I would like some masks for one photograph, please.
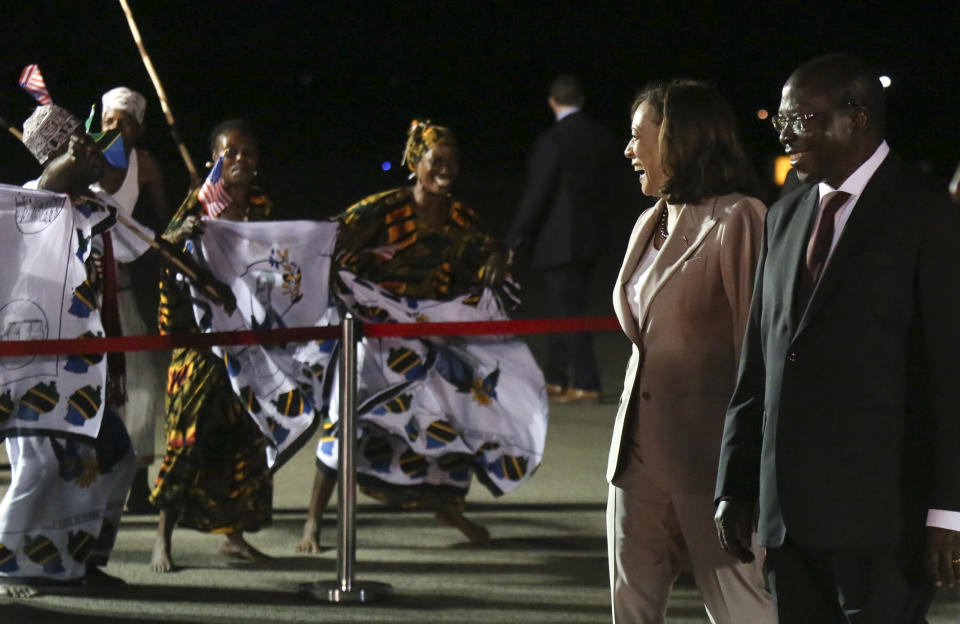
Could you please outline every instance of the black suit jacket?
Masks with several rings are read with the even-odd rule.
[[[926,509],[960,510],[960,263],[955,240],[960,228],[960,214],[941,192],[932,191],[891,152],[870,180],[854,209],[805,311],[794,309],[794,293],[818,201],[817,186],[804,184],[769,208],[737,383],[725,421],[716,496],[759,497],[759,541],[767,547],[780,546],[786,533],[800,545],[819,549],[899,543],[922,535]]]
[[[530,264],[537,269],[595,260],[601,250],[604,237],[604,216],[612,199],[612,192],[618,187],[616,172],[623,168],[613,136],[602,126],[580,111],[563,118],[539,137],[528,162],[528,176],[524,193],[506,239],[509,246],[529,256]]]

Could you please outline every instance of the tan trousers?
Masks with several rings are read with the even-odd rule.
[[[714,526],[712,493],[670,494],[660,489],[648,478],[640,461],[632,455],[617,486],[610,485],[607,510],[607,531],[613,618],[614,624],[663,624],[672,585],[683,569],[691,569],[711,621],[715,624],[764,624],[777,622],[773,600],[764,586],[760,557],[751,565],[743,565],[721,550]]]

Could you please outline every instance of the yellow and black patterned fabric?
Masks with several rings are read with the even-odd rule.
[[[503,248],[502,244],[490,235],[473,210],[457,199],[451,199],[447,219],[439,226],[431,226],[417,218],[413,205],[413,191],[411,187],[403,187],[370,196],[353,205],[338,217],[340,225],[335,252],[335,267],[347,270],[398,295],[416,298],[445,300],[467,293],[479,293],[482,289],[482,269],[492,253]]]
[[[173,351],[168,376],[166,399],[166,426],[167,448],[150,501],[160,509],[174,510],[179,514],[178,525],[213,533],[230,533],[240,531],[255,531],[270,524],[272,511],[272,478],[266,462],[266,440],[231,387],[224,362],[209,350],[180,348]],[[195,322],[188,284],[175,278],[173,269],[167,269],[161,278],[158,323],[161,334],[200,332]],[[203,208],[194,191],[186,199],[170,223],[167,231],[177,229],[188,216],[199,216]],[[260,194],[254,194],[249,201],[260,208],[259,213],[268,218],[272,211],[272,202]]]

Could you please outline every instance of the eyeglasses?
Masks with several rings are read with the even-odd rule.
[[[799,114],[788,117],[781,115],[774,116],[771,120],[772,125],[778,134],[788,128],[794,133],[800,134],[807,131],[808,123],[819,114],[815,112]]]
[[[809,127],[809,122],[824,111],[799,114],[788,117],[778,114],[771,119],[771,123],[778,134],[789,128],[793,133],[800,134],[804,133]],[[852,100],[847,100],[845,106],[849,109],[858,108],[858,105]]]

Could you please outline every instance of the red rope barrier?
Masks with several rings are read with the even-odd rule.
[[[269,330],[251,330],[153,336],[133,336],[46,340],[0,341],[0,357],[166,350],[177,348],[245,345],[312,341],[338,338],[340,330],[339,326],[282,328]],[[421,323],[375,323],[362,325],[363,335],[367,337],[411,337],[473,335],[506,335],[594,331],[618,331],[620,327],[616,317],[589,317],[579,318],[465,322]]]

